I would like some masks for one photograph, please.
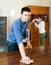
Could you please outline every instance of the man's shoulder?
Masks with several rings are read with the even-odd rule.
[[[16,18],[14,21],[14,23],[18,23],[16,24],[20,23],[21,19],[22,18]]]
[[[21,25],[21,18],[16,18],[18,19],[15,19],[12,25],[12,26],[16,26],[14,27],[19,26]]]
[[[17,22],[21,20],[21,18],[17,18],[13,21],[17,21]]]

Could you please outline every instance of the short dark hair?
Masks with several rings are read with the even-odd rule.
[[[43,21],[44,19],[44,15],[38,15],[37,18],[42,18]]]
[[[26,7],[24,7],[21,9],[21,13],[22,15],[24,11],[31,12],[30,8]]]

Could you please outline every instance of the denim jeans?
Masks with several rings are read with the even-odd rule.
[[[7,51],[10,52],[14,51],[19,50],[18,45],[17,43],[9,42],[8,40],[7,45]]]

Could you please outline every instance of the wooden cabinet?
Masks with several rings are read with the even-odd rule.
[[[40,44],[39,35],[39,31],[37,27],[35,27],[35,24],[31,22],[28,26],[28,28],[30,31],[30,41],[33,47],[36,46],[38,46],[39,42]],[[37,34],[37,32],[38,32],[38,33]]]
[[[45,26],[46,30],[48,33],[48,38],[45,39],[45,45],[48,45],[49,43],[49,7],[37,6],[28,6],[31,10],[32,14],[32,18],[30,19],[36,18],[38,14],[39,15],[43,15],[47,17],[47,20],[45,22]],[[34,23],[31,22],[28,26],[28,27],[30,30],[30,39],[31,43],[33,46],[34,47],[35,46],[39,46],[40,45],[39,32],[37,28],[35,27]]]

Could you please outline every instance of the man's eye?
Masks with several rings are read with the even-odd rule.
[[[29,16],[31,16],[30,14]]]
[[[26,14],[25,16],[27,16]]]

